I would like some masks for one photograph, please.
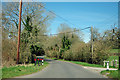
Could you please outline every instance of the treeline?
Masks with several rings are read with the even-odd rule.
[[[22,21],[21,29],[20,46],[20,59],[19,63],[29,63],[33,62],[34,58],[36,58],[36,56],[40,56],[45,55],[45,48],[44,50],[45,41],[47,38],[48,37],[43,35],[48,32],[47,29],[49,27],[50,23],[53,19],[55,16],[49,12],[44,9],[44,4],[42,3],[35,3],[23,2],[22,13],[22,18],[21,23]],[[2,10],[2,44],[2,66],[9,66],[16,65],[17,49],[18,30],[19,10],[19,4],[18,2],[14,3],[10,2],[5,2]]]
[[[45,55],[49,57],[55,57],[59,59],[72,60],[77,61],[81,61],[91,63],[93,60],[93,63],[98,64],[102,64],[102,61],[108,58],[109,54],[109,49],[112,48],[118,48],[117,46],[120,44],[117,44],[118,38],[118,28],[116,28],[113,30],[108,30],[106,31],[102,34],[99,33],[97,29],[94,28],[93,31],[93,55],[91,55],[91,41],[87,43],[86,44],[83,40],[83,36],[84,36],[82,32],[78,32],[66,33],[69,31],[74,31],[68,25],[64,23],[59,26],[58,31],[63,33],[57,35],[51,36],[45,34],[49,33],[48,28],[52,20],[54,19],[55,15],[47,11],[43,8],[44,4],[42,3],[30,3],[26,2],[28,3],[23,3],[22,14],[22,19],[20,47],[20,62],[18,63],[31,63],[36,56],[40,56]],[[15,3],[8,2],[4,3],[2,4],[4,4],[2,11],[2,66],[9,66],[16,65],[17,47],[18,32],[19,8],[19,3]]]
[[[103,64],[103,60],[105,60],[109,57],[110,53],[109,54],[110,49],[117,48],[118,48],[118,43],[117,45],[118,38],[116,37],[120,36],[116,33],[118,33],[118,28],[117,28],[110,30],[105,31],[103,34],[101,34],[97,31],[99,30],[95,28],[93,30],[93,53],[92,55],[91,46],[91,41],[90,41],[87,43],[83,42],[82,37],[82,35],[79,35],[83,33],[81,31],[79,34],[77,33],[76,32],[71,34],[72,33],[67,33],[67,30],[72,31],[73,31],[70,27],[64,24],[63,23],[60,27],[60,32],[65,32],[62,34],[60,34],[56,36],[50,37],[48,43],[46,44],[49,44],[47,50],[46,54],[47,56],[52,58],[54,57],[59,59],[63,59],[73,61],[79,61],[91,63],[98,64]],[[114,29],[114,33],[113,31]]]

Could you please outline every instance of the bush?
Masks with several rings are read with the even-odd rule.
[[[44,49],[40,46],[40,47],[36,45],[31,45],[30,48],[31,53],[36,55],[37,56],[41,56],[45,55],[45,53]]]
[[[31,55],[30,54],[32,53],[23,52],[25,53],[20,53],[20,63],[29,63],[29,58]]]
[[[69,50],[65,51],[65,53],[63,55],[63,59],[67,60],[71,60],[69,61],[73,60],[73,53]]]
[[[103,44],[102,44],[99,42],[94,42],[94,46],[93,59],[92,59],[91,55],[92,57],[91,51],[91,47],[90,46],[92,45],[83,43],[79,44],[79,43],[72,45],[71,49],[66,51],[64,51],[63,56],[64,59],[67,60],[79,61],[91,63],[92,62],[95,64],[103,64],[103,61],[107,59],[109,54],[109,52],[108,54],[109,48]]]

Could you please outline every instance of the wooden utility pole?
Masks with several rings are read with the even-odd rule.
[[[120,70],[120,52],[119,55],[119,66],[118,70]]]
[[[18,38],[17,51],[17,62],[16,62],[18,65],[19,61],[19,57],[20,45],[20,38],[21,26],[21,19],[22,7],[22,0],[20,0],[19,15],[19,21],[18,34]]]
[[[120,37],[119,38],[120,33],[120,29],[119,27],[118,39],[118,45],[119,43],[118,48],[119,50],[118,50],[119,62],[119,66],[118,69],[120,74]]]
[[[119,43],[118,47],[119,51],[118,49],[119,57],[119,66],[118,71],[119,69],[119,74],[120,74],[120,15],[118,15],[118,45]],[[118,14],[120,14],[120,0],[118,3]],[[119,79],[120,79],[120,75],[119,75]]]
[[[91,27],[91,54],[92,64],[93,62],[93,27]]]

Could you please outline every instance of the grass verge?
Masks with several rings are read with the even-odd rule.
[[[95,67],[104,67],[101,65],[95,64],[91,64],[84,62],[72,61],[68,61],[70,62],[84,66]]]
[[[88,63],[84,62],[74,61],[69,61],[61,59],[54,58],[50,58],[46,57],[48,59],[58,60],[61,61],[65,61],[77,64],[84,66],[95,67],[105,67],[103,65],[93,64]]]
[[[111,61],[115,60],[119,61],[119,56],[115,55],[114,56],[110,56],[107,60],[108,61],[110,61],[110,65],[111,65]],[[119,53],[120,49],[112,49],[109,51],[111,54],[115,53]],[[119,63],[118,61],[117,63]]]
[[[107,71],[105,70],[100,72],[102,73],[100,74],[108,76],[110,78],[116,78],[120,79],[120,73],[119,75],[120,71],[118,70],[113,70]]]
[[[116,60],[117,60],[117,64],[119,64],[119,56],[111,56],[105,61],[109,61],[109,63],[110,67],[115,68],[115,66],[112,67],[111,65],[111,61]],[[114,63],[115,63],[115,62],[114,61]],[[118,68],[118,67],[117,66],[117,68]]]
[[[119,53],[119,51],[120,49],[112,49],[108,52],[113,53]]]
[[[2,78],[10,78],[20,76],[34,73],[39,71],[46,67],[48,64],[48,62],[44,62],[44,65],[42,66],[37,66],[39,65],[34,66],[34,64],[32,64],[29,66],[16,66],[7,68],[7,67],[2,68]]]

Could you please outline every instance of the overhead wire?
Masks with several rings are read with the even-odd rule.
[[[70,24],[74,26],[77,26],[68,20],[57,14],[50,10],[44,6],[40,5],[42,7],[47,10],[51,13],[63,20]]]
[[[74,26],[76,26],[76,25],[72,23],[68,20],[57,14],[47,8],[43,6],[40,7],[42,7],[50,12],[60,18],[68,23],[69,23]],[[116,17],[116,14],[102,21],[101,22],[102,25],[106,20],[107,22],[107,24],[109,19],[109,22],[111,18],[112,19],[114,17]],[[88,27],[84,28],[85,29]],[[83,30],[82,28],[81,30]],[[56,33],[55,35],[57,35]],[[102,24],[102,22],[103,22],[103,23]],[[68,33],[69,33],[69,32],[68,31]]]
[[[84,30],[92,27],[85,27],[87,28],[79,29],[75,29],[72,31],[62,32],[55,34],[50,34],[52,37],[52,35],[56,35],[68,33],[71,33]]]
[[[40,5],[42,7],[47,10],[51,13],[63,20],[70,24],[74,26],[76,26],[76,25],[72,23],[68,20],[57,14],[50,10],[44,6]],[[49,34],[52,35],[56,35],[66,33],[70,33],[78,31],[83,30],[90,28],[91,27],[86,27],[86,28],[75,30],[77,31],[73,30],[75,31],[62,32],[55,34]]]

